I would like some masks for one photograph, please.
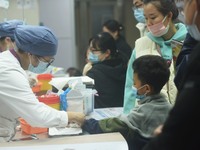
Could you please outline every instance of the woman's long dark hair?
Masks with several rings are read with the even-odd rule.
[[[116,47],[116,43],[114,39],[110,34],[106,32],[101,32],[103,33],[100,33],[94,36],[91,41],[93,48],[97,49],[95,50],[101,50],[103,53],[107,51],[109,48],[110,52],[111,59],[120,58],[123,60],[124,64],[126,64],[127,66],[128,61],[127,57],[119,51],[118,51]]]

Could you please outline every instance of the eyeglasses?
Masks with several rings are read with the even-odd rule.
[[[44,57],[36,56],[38,59],[40,61],[44,60],[44,62],[48,63],[47,67],[45,68],[47,68],[54,62],[55,58],[51,58],[50,60],[46,60]],[[41,60],[41,59],[42,59],[43,60]]]

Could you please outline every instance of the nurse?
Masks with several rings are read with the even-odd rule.
[[[6,51],[7,50],[13,48],[14,36],[14,32],[15,28],[19,25],[23,25],[23,21],[19,20],[11,20],[4,22],[0,23],[0,52]]]
[[[18,118],[21,117],[27,121],[31,126],[38,127],[63,127],[67,126],[69,122],[76,122],[80,125],[84,119],[84,114],[76,112],[71,112],[59,111],[44,104],[40,103],[32,91],[29,84],[25,70],[29,70],[36,73],[40,73],[46,70],[48,66],[52,63],[57,52],[58,41],[54,34],[53,34],[49,28],[40,26],[20,25],[15,29],[14,39],[15,37],[14,49],[8,50],[0,54],[0,72],[1,76],[0,81],[0,119],[0,142],[10,141],[15,134],[15,129],[18,122]]]

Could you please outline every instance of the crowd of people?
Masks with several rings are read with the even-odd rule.
[[[43,73],[53,63],[57,50],[58,43],[55,35],[48,27],[40,26],[26,25],[22,20],[11,20],[0,24],[0,72],[1,76],[0,81],[0,103],[0,142],[10,141],[14,136],[18,118],[22,117],[32,125],[39,127],[65,127],[71,122],[77,122],[83,129],[91,134],[113,132],[119,132],[123,135],[127,142],[130,150],[161,150],[190,149],[198,149],[198,143],[197,139],[199,122],[198,121],[199,114],[198,103],[198,92],[200,89],[200,73],[199,69],[200,53],[200,0],[133,0],[133,15],[138,22],[136,25],[140,32],[140,37],[135,42],[135,47],[131,48],[124,37],[119,33],[123,30],[123,26],[117,21],[112,19],[108,20],[102,24],[102,31],[90,38],[86,55],[86,64],[82,72],[73,67],[68,69],[66,73],[70,76],[79,76],[86,75],[93,79],[95,83],[94,87],[98,93],[95,97],[94,108],[123,107],[123,114],[117,117],[100,120],[96,120],[93,118],[86,120],[84,113],[58,111],[38,101],[31,89],[29,80],[27,77],[26,70],[36,73]],[[171,43],[176,40],[183,45],[179,48]]]

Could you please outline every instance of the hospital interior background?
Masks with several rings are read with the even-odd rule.
[[[120,22],[124,27],[123,35],[132,48],[134,47],[134,42],[139,36],[139,31],[135,28],[136,21],[133,15],[132,8],[132,0],[4,0],[9,2],[9,7],[5,8],[0,6],[0,22],[7,20],[15,19],[19,19],[24,20],[26,24],[35,25],[43,25],[47,26],[53,30],[58,39],[59,44],[57,53],[55,61],[53,65],[57,66],[62,67],[66,69],[70,67],[75,67],[81,70],[85,63],[85,52],[87,48],[89,39],[94,35],[102,31],[102,23],[109,19],[114,19]]]

